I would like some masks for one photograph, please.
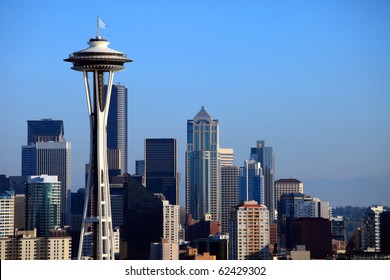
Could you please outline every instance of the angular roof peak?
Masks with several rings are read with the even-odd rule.
[[[203,119],[211,120],[211,116],[208,114],[204,108],[204,106],[202,106],[201,109],[194,118],[194,120],[198,120]]]

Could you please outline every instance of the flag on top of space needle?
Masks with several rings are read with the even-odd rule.
[[[98,17],[98,28],[106,29],[107,27],[107,26],[106,22],[101,19]]]

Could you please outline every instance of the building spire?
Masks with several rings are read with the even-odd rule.
[[[208,114],[204,108],[204,106],[202,106],[201,109],[194,118],[194,120],[197,119],[197,120],[204,119],[211,120],[211,116]]]

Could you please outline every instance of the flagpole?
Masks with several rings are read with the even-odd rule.
[[[99,37],[99,16],[97,16],[97,37]]]

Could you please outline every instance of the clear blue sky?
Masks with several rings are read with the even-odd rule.
[[[20,175],[21,146],[27,143],[27,120],[46,118],[65,120],[65,138],[72,144],[73,190],[83,186],[84,163],[88,161],[89,129],[85,96],[81,73],[70,70],[70,64],[62,61],[71,53],[87,47],[86,42],[96,34],[96,15],[107,21],[107,28],[100,33],[111,42],[110,47],[124,52],[135,61],[127,65],[126,71],[117,74],[114,80],[127,86],[129,91],[129,157],[130,173],[134,172],[134,160],[143,158],[143,139],[150,137],[175,137],[179,144],[179,169],[184,179],[184,158],[186,135],[186,121],[195,115],[203,104],[211,116],[220,121],[220,146],[234,148],[236,165],[242,165],[257,140],[264,140],[274,148],[276,160],[276,178],[293,177],[305,182],[305,193],[330,201],[332,206],[347,205],[390,204],[390,1],[369,0],[292,1],[87,1],[0,1],[0,59],[1,71],[0,174]]]

